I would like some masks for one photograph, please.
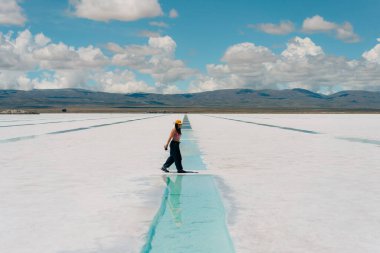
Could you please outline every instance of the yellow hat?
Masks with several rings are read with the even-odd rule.
[[[175,123],[178,124],[182,124],[182,121],[180,120],[176,120]]]

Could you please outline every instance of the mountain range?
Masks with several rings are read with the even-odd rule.
[[[328,95],[317,93],[308,90],[296,88],[298,89],[272,90],[266,89],[262,90],[244,89],[230,89],[210,91],[195,93],[173,94],[137,93],[130,93],[126,94],[99,92],[80,89],[36,89],[28,91],[18,90],[0,90],[0,108],[5,109],[30,109],[75,107],[98,108],[210,108],[283,109],[349,109],[380,110],[380,92],[374,92],[357,90],[343,91]]]

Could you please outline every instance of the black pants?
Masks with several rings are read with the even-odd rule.
[[[175,141],[171,141],[170,146],[170,155],[166,162],[165,162],[163,166],[165,168],[169,168],[174,162],[178,172],[183,170],[182,163],[182,158],[179,147],[179,142]]]

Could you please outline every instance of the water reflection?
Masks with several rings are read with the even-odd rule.
[[[183,176],[179,175],[163,175],[162,178],[166,185],[162,200],[161,205],[157,213],[152,222],[152,224],[147,234],[147,241],[140,252],[144,253],[151,252],[153,240],[155,236],[157,231],[156,231],[161,221],[167,212],[167,208],[174,223],[176,227],[180,227],[182,224],[182,211],[180,199],[181,194],[182,190],[182,184]]]
[[[166,205],[169,210],[172,217],[173,221],[178,228],[182,225],[182,216],[181,201],[180,199],[182,187],[182,182],[183,176],[177,175],[173,176],[169,176],[163,175],[163,178],[166,183],[167,187],[168,193],[166,196]]]

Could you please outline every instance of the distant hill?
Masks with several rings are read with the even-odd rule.
[[[44,90],[32,90],[28,91],[16,90],[0,90],[0,108],[28,109],[49,108],[80,107],[86,107],[95,108],[99,107],[124,108],[134,107],[151,108],[190,107],[221,108],[257,108],[274,109],[278,108],[299,109],[380,109],[380,92],[358,91],[344,91],[329,95],[325,95],[302,89],[270,90],[234,89],[217,90],[197,93],[173,94],[136,93],[126,94],[98,92],[80,89],[46,89]]]

